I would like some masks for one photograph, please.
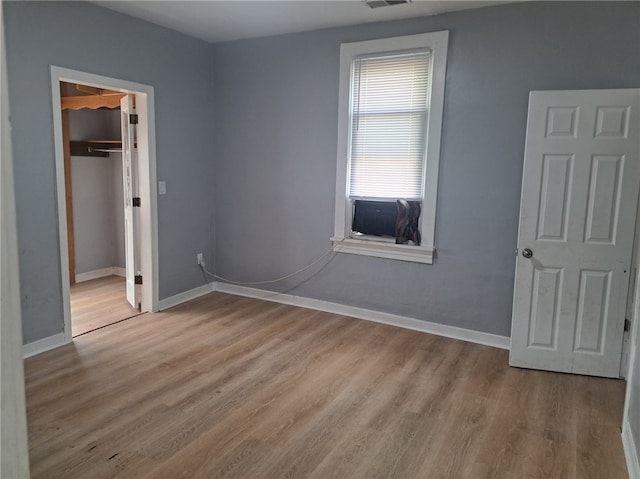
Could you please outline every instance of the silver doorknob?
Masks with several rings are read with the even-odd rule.
[[[527,248],[524,248],[522,252],[523,257],[527,258],[528,259],[533,257],[533,252],[531,249]]]

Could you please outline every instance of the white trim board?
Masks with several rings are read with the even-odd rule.
[[[78,283],[100,278],[114,275],[124,277],[126,273],[125,268],[116,267],[110,267],[76,274],[76,283]]]
[[[212,292],[221,292],[317,310],[342,315],[436,335],[509,350],[511,338],[503,336],[425,321],[336,303],[246,287],[220,282],[214,282],[170,297],[160,301],[160,309],[165,310]]]
[[[635,442],[629,423],[625,421],[622,431],[622,441],[629,475],[629,479],[640,479],[640,462],[637,453],[637,445]]]
[[[209,283],[198,287],[172,296],[159,301],[159,310],[163,311],[197,298],[216,291],[216,287],[215,283]]]
[[[449,31],[441,31],[347,43],[341,43],[340,48],[337,149],[336,162],[336,180],[333,245],[334,251],[429,264],[433,263],[435,244],[435,227],[438,178],[442,130]],[[430,51],[431,55],[429,107],[427,111],[427,126],[424,141],[423,191],[421,201],[420,229],[423,245],[408,247],[391,243],[372,242],[352,237],[351,231],[352,209],[351,198],[348,193],[350,181],[349,176],[351,157],[351,136],[350,121],[352,68],[353,62],[363,55],[380,54],[417,50]]]
[[[66,334],[62,332],[48,337],[23,345],[23,358],[28,358],[59,347],[71,343],[72,339],[67,339]],[[162,300],[159,303],[159,310],[165,310],[170,308],[215,291],[215,284],[207,284]],[[107,270],[117,270],[119,273],[123,268],[107,268],[103,270],[95,270],[99,272]],[[124,276],[124,272],[120,275]]]
[[[213,292],[219,292],[258,299],[337,314],[356,318],[450,338],[508,350],[510,346],[510,338],[502,336],[395,315],[321,300],[251,288],[220,282],[212,282],[161,300],[157,303],[161,312]],[[70,342],[64,340],[64,333],[59,334],[25,345],[25,358],[61,346]]]
[[[245,287],[224,283],[216,282],[216,291],[297,306],[361,319],[446,337],[509,350],[510,344],[510,338],[492,334],[410,318],[392,314],[325,301]]]
[[[3,12],[4,2],[0,0],[0,105],[0,210],[0,309],[0,442],[0,477],[13,478],[30,478],[29,468],[27,428],[25,397],[25,385],[22,343],[21,303],[16,218],[14,174],[14,159],[12,155],[10,114],[9,109],[9,95],[7,83],[6,49]]]
[[[64,323],[64,329],[67,340],[71,340],[72,332],[70,302],[68,244],[66,217],[64,163],[62,139],[62,118],[60,106],[60,93],[59,82],[64,81],[135,94],[138,117],[138,157],[140,177],[140,195],[143,204],[149,205],[148,210],[140,210],[140,239],[141,249],[140,268],[145,280],[142,286],[142,311],[158,311],[159,289],[158,260],[157,193],[155,131],[155,109],[154,88],[149,85],[82,72],[52,65],[50,68],[52,109],[56,175],[59,247]]]
[[[23,358],[28,358],[36,355],[59,347],[70,343],[73,341],[66,338],[65,333],[63,332],[23,345]]]

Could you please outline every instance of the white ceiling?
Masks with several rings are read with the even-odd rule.
[[[483,7],[511,2],[503,1],[469,1],[455,0],[443,1],[415,0],[411,3],[372,9],[361,0],[335,0],[331,1],[303,0],[252,0],[237,0],[233,1],[203,0],[197,1],[181,0],[167,1],[131,0],[125,1],[101,0],[93,3],[211,42],[217,42],[313,30],[323,28],[399,19],[439,14],[445,12]]]

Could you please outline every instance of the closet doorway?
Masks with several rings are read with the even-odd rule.
[[[157,239],[155,193],[155,165],[153,125],[153,91],[150,87],[51,66],[55,134],[62,291],[65,311],[65,337],[69,339],[149,311],[157,311]]]

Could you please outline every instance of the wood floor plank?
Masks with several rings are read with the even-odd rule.
[[[168,311],[144,315],[80,336],[72,344],[25,360],[31,472],[33,478],[256,478],[506,478],[627,478],[619,430],[625,386],[622,381],[508,368],[506,351],[327,313],[218,293],[213,293]]]
[[[70,297],[72,332],[74,337],[105,326],[140,314],[138,310],[130,305],[126,298],[126,289],[125,278],[113,275],[73,284],[70,288]]]

